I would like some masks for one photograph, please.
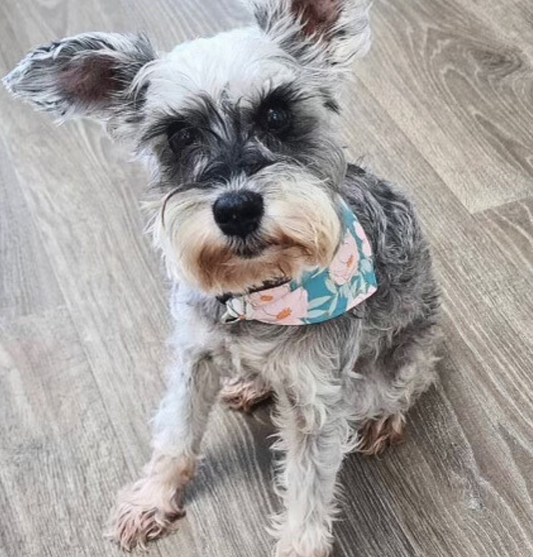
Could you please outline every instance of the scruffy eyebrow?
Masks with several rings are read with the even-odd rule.
[[[307,99],[311,97],[309,93],[296,86],[292,83],[286,83],[273,87],[269,87],[260,92],[258,96],[254,99],[251,100],[256,107],[266,103],[278,101],[290,105]]]
[[[268,88],[261,92],[255,102],[256,108],[262,105],[277,101],[289,105],[300,103],[315,97],[319,96],[324,106],[331,111],[338,113],[341,111],[338,103],[326,87],[319,89],[318,95],[295,85],[294,83],[290,82],[272,88]]]
[[[152,116],[150,124],[146,127],[142,137],[142,142],[147,142],[165,134],[171,125],[181,123],[199,130],[203,130],[207,133],[213,132],[213,122],[224,126],[224,119],[219,109],[216,104],[210,96],[206,94],[199,94],[195,98],[190,100],[181,110],[170,109],[165,111],[162,110]]]

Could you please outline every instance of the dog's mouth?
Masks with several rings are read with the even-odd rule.
[[[228,240],[228,246],[232,253],[233,253],[240,258],[247,260],[256,258],[262,255],[269,246],[269,242],[257,234],[243,238],[232,238]]]
[[[232,238],[228,240],[227,245],[230,251],[238,257],[244,260],[249,260],[257,258],[263,255],[270,249],[276,249],[279,251],[287,250],[291,248],[297,248],[303,256],[311,256],[304,247],[286,236],[266,238],[258,234],[254,234],[253,236],[249,236],[244,239],[240,238]]]

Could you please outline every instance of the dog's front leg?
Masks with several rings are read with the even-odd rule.
[[[331,550],[332,540],[331,532],[335,506],[334,493],[337,473],[340,467],[349,432],[348,423],[342,414],[340,388],[331,386],[326,395],[316,395],[313,402],[301,404],[297,395],[290,393],[280,394],[279,406],[280,448],[285,454],[282,460],[278,482],[285,509],[276,519],[274,532],[278,538],[275,555],[279,557],[326,557]]]
[[[112,514],[110,536],[126,550],[137,546],[145,547],[147,542],[171,531],[175,521],[183,515],[182,498],[185,487],[194,476],[201,442],[210,410],[220,388],[220,378],[213,354],[201,348],[177,346],[171,371],[171,383],[155,420],[154,452],[150,461],[146,466],[142,478],[119,492],[117,505]]]

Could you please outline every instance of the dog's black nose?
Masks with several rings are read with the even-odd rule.
[[[213,212],[215,221],[223,233],[229,236],[238,236],[243,238],[256,230],[259,226],[264,209],[262,196],[255,192],[243,190],[245,191],[228,192],[224,194],[216,200],[213,206]]]

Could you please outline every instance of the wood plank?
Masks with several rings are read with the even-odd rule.
[[[9,525],[2,528],[6,554],[29,557],[115,554],[103,539],[102,532],[107,507],[111,504],[112,495],[128,472],[122,459],[115,454],[117,439],[74,326],[67,311],[62,309],[40,315],[20,318],[8,324],[0,324],[0,421],[2,425],[2,442],[0,446],[0,482],[8,507],[3,507]]]
[[[0,220],[0,320],[8,319],[34,312],[39,312],[63,305],[64,301],[52,268],[44,250],[41,239],[30,214],[21,189],[21,185],[11,165],[5,139],[0,132],[0,205],[2,213]],[[6,96],[2,91],[0,95],[0,109],[5,106]]]
[[[480,19],[476,13],[468,12],[456,1],[443,0],[400,2],[384,0],[374,10],[373,25],[375,41],[369,57],[360,64],[358,72],[361,79],[379,103],[380,109],[387,112],[468,210],[477,211],[531,195],[533,185],[533,170],[530,153],[533,142],[533,110],[530,100],[531,79],[533,62],[511,41],[505,41]]]
[[[155,0],[149,3],[138,1],[133,2],[128,5],[131,21],[131,29],[145,31],[158,48],[164,50],[169,50],[181,42],[199,37],[212,35],[220,31],[238,26],[245,22],[250,22],[251,17],[241,2],[233,0],[181,0],[177,2],[166,0]]]
[[[42,237],[46,250],[59,278],[66,303],[72,314],[114,422],[119,430],[119,437],[133,471],[138,470],[148,455],[149,429],[146,424],[158,402],[163,389],[163,349],[169,317],[166,310],[165,289],[161,287],[158,263],[143,232],[143,224],[138,207],[137,198],[141,184],[137,169],[119,156],[97,126],[80,123],[57,130],[44,119],[29,113],[16,132],[8,123],[10,134],[16,144],[12,152],[12,159],[24,184],[28,205]],[[46,151],[30,154],[25,149],[28,139],[41,134],[54,138]],[[31,157],[32,165],[24,163]]]
[[[514,202],[497,208],[485,211],[476,215],[476,219],[480,226],[486,230],[500,250],[508,254],[510,258],[516,261],[518,266],[524,267],[529,274],[533,274],[533,197],[518,202]]]
[[[469,1],[462,0],[462,6],[475,14],[484,21],[491,25],[494,31],[503,40],[513,44],[519,47],[521,51],[527,54],[532,61],[533,59],[533,5],[527,0],[513,0],[511,9],[509,9],[509,4],[500,2],[497,0],[473,0]]]

